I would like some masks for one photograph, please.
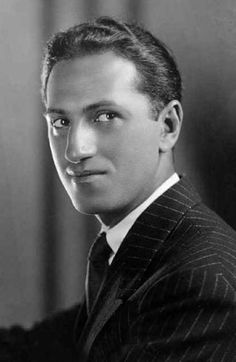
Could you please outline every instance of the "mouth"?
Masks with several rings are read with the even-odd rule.
[[[90,183],[95,181],[99,179],[106,174],[106,172],[98,170],[89,170],[79,171],[77,172],[69,169],[66,171],[67,173],[74,183]]]

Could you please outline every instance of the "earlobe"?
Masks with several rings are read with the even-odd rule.
[[[162,152],[166,152],[172,150],[176,143],[178,139],[182,123],[183,116],[183,112],[182,107],[179,101],[175,100],[173,100],[162,110],[159,116],[159,119],[161,123],[162,127],[160,142],[160,149]]]

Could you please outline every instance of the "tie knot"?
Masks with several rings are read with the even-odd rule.
[[[112,253],[112,250],[108,244],[107,241],[105,232],[102,233],[102,234],[98,236],[92,245],[88,256],[89,260],[94,264],[98,265],[100,264],[101,265],[105,263],[107,263],[109,258]]]

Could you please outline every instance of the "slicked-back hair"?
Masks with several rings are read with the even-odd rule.
[[[56,33],[48,42],[45,51],[42,70],[42,94],[43,100],[46,104],[46,99],[47,83],[51,72],[55,64],[63,60],[68,60],[79,57],[112,51],[117,55],[132,62],[136,67],[138,78],[136,85],[137,90],[148,96],[154,109],[158,111],[166,105],[172,100],[177,100],[181,101],[182,85],[180,74],[173,56],[165,44],[155,37],[148,31],[133,23],[125,23],[109,17],[99,17],[93,21],[74,26],[65,31]]]

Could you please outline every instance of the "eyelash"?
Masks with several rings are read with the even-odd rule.
[[[94,118],[92,118],[92,121],[95,123],[107,123],[113,120],[115,118],[120,116],[115,112],[109,111],[101,111],[103,112],[98,112]],[[51,124],[53,128],[60,130],[58,129],[63,129],[69,127],[70,121],[66,119],[62,118],[56,118],[58,119],[51,120]],[[60,126],[56,126],[56,122],[58,121],[65,122],[68,124],[64,125],[66,124]],[[103,121],[99,121],[99,117],[103,116],[101,115],[105,115],[107,118],[107,120]]]
[[[64,122],[68,122],[69,124],[69,121],[65,119],[61,118],[58,118],[54,120],[51,120],[51,124],[53,128],[54,126],[54,128],[59,130],[60,129],[66,128],[69,126],[67,125],[56,126],[56,122],[59,121]]]
[[[102,123],[104,122],[105,123],[110,121],[119,116],[116,112],[108,111],[103,111],[99,113],[98,113],[94,119],[93,121],[95,122]],[[105,121],[100,121],[97,119],[103,115],[105,115],[108,119]],[[111,116],[113,117],[110,118],[110,116]],[[108,115],[109,117],[107,117]]]

